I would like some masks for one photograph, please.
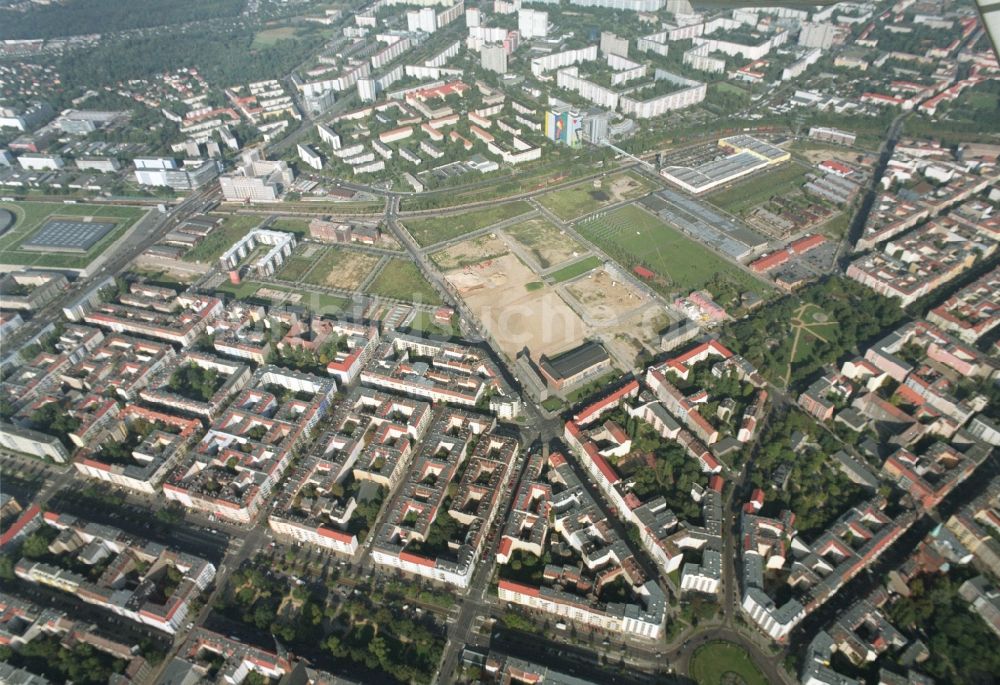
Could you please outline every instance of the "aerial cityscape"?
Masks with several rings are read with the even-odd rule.
[[[987,0],[879,0],[771,5],[713,0],[0,0],[0,684],[155,685],[608,685],[989,685],[1000,680],[1000,3]]]

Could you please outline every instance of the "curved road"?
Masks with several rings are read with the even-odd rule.
[[[727,627],[718,627],[705,630],[688,639],[679,650],[673,653],[668,653],[668,658],[675,664],[678,673],[689,675],[690,660],[697,648],[709,642],[716,641],[722,641],[736,644],[745,649],[756,666],[764,676],[768,682],[774,684],[787,682],[787,677],[781,663],[781,656],[766,656],[762,654],[758,646],[749,640],[741,633]]]

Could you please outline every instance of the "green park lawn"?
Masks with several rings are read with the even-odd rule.
[[[594,243],[626,269],[631,270],[634,266],[643,265],[658,276],[650,285],[665,294],[677,291],[687,292],[701,288],[714,279],[717,274],[730,281],[742,290],[754,290],[759,293],[771,291],[765,284],[697,242],[688,238],[658,218],[633,205],[628,205],[594,220],[578,224],[575,230]]]
[[[123,235],[147,210],[142,208],[122,206],[33,202],[0,202],[0,209],[6,209],[16,216],[15,224],[0,237],[0,263],[39,267],[66,268],[85,268],[89,263]],[[20,244],[29,238],[50,219],[61,218],[70,220],[79,217],[90,217],[93,222],[116,223],[115,227],[84,254],[65,254],[20,249]]]
[[[423,218],[403,219],[404,224],[419,245],[428,246],[466,234],[531,211],[531,206],[525,201],[515,201],[469,212],[444,216]]]
[[[745,650],[735,644],[723,642],[711,642],[697,649],[691,660],[688,674],[700,685],[722,685],[726,673],[735,673],[745,685],[768,685],[765,677],[753,663]]]
[[[386,264],[368,287],[367,292],[371,295],[386,297],[395,299],[437,305],[442,303],[438,294],[413,262],[400,258],[393,258]]]

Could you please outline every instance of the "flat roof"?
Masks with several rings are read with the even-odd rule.
[[[705,188],[764,166],[768,163],[750,152],[744,151],[716,160],[710,161],[696,167],[672,166],[666,167],[663,171],[673,177],[697,189]]]
[[[589,341],[577,347],[550,358],[543,355],[540,360],[540,364],[547,374],[554,378],[569,378],[609,359],[607,352],[600,344]]]
[[[64,252],[86,252],[106,235],[115,227],[115,223],[94,222],[54,219],[47,222],[27,240],[20,245],[21,249],[37,251],[50,250]]]

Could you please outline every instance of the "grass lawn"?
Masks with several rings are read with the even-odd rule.
[[[402,200],[403,211],[451,207],[476,202],[491,200],[501,201],[507,197],[521,193],[543,189],[548,186],[591,174],[595,171],[593,164],[585,160],[568,160],[554,157],[534,164],[520,165],[513,168],[504,168],[489,175],[492,183],[484,186],[476,185],[469,187],[458,186]]]
[[[293,27],[280,27],[263,30],[257,33],[252,41],[251,48],[261,48],[273,46],[280,40],[285,39],[291,39],[295,37],[297,30]]]
[[[349,202],[283,202],[275,206],[277,211],[303,212],[319,215],[360,214],[381,214],[384,209],[384,204],[380,202],[365,201]]]
[[[720,92],[729,95],[734,95],[743,98],[748,102],[750,101],[751,93],[746,89],[736,85],[723,81],[712,83],[711,87]]]
[[[742,213],[768,200],[773,196],[796,190],[805,182],[806,168],[794,162],[788,162],[771,171],[759,174],[733,187],[723,189],[706,196],[706,200],[716,206],[733,214]]]
[[[411,331],[428,335],[455,337],[461,336],[458,324],[457,316],[452,316],[452,321],[450,326],[442,326],[435,321],[433,313],[419,309],[408,326]]]
[[[218,286],[215,291],[230,295],[238,299],[244,299],[252,297],[260,288],[265,287],[264,283],[255,281],[245,280],[238,284],[233,284],[227,280]],[[276,286],[271,286],[277,289],[285,290]]]
[[[369,294],[402,300],[437,305],[442,303],[440,297],[415,264],[409,260],[398,258],[393,258],[384,267],[367,289]]]
[[[699,685],[722,685],[724,675],[728,673],[735,673],[747,685],[767,685],[767,681],[751,660],[748,654],[743,648],[731,643],[721,642],[711,642],[698,649],[693,656],[690,663],[689,674]]]
[[[304,236],[308,234],[308,227],[309,221],[305,219],[295,218],[277,218],[272,222],[271,227],[274,230],[294,233],[300,237]]]
[[[275,275],[279,280],[300,281],[313,263],[313,259],[300,256],[291,256]]]
[[[987,110],[991,111],[996,109],[998,97],[994,94],[985,92],[977,92],[973,91],[966,94],[966,100],[969,106],[975,109]]]
[[[550,276],[556,284],[562,282],[575,278],[584,274],[601,265],[601,259],[592,255],[552,273]]]
[[[67,268],[84,268],[95,258],[117,240],[148,210],[134,207],[32,202],[0,202],[0,208],[8,210],[16,216],[15,224],[0,237],[0,263],[40,267]],[[114,228],[84,254],[75,254],[25,250],[19,249],[19,245],[33,234],[50,219],[62,218],[72,220],[80,217],[90,217],[95,223],[116,223]]]
[[[221,225],[217,227],[198,245],[183,256],[183,261],[203,263],[212,263],[237,241],[262,223],[265,217],[260,215],[244,214],[237,214],[226,217]]]
[[[652,186],[643,178],[630,172],[625,172],[602,179],[602,187],[597,189],[589,182],[543,195],[538,198],[539,203],[564,220],[571,220],[592,212],[611,202],[637,198],[649,192]],[[630,182],[629,188],[616,191],[615,185],[626,181]]]
[[[555,397],[549,397],[542,402],[541,405],[544,409],[551,412],[560,410],[563,408],[564,404],[559,398]]]
[[[844,211],[839,211],[833,217],[818,227],[816,230],[829,236],[836,239],[840,239],[846,234],[849,229],[851,220],[851,214]]]
[[[404,224],[418,244],[426,246],[457,237],[486,227],[528,212],[533,208],[525,201],[516,201],[466,213],[448,216],[408,219],[403,219]]]
[[[657,276],[649,284],[662,293],[668,294],[679,290],[685,292],[705,286],[718,274],[733,282],[741,290],[754,290],[759,293],[770,292],[769,288],[760,281],[722,258],[699,243],[688,238],[659,219],[630,204],[595,220],[580,224],[576,228],[585,237],[592,241],[618,262],[624,268],[628,269],[641,264],[652,270]]]
[[[795,351],[790,360],[793,364],[808,357],[815,343],[822,339],[829,340],[836,330],[838,324],[830,320],[829,315],[821,308],[813,304],[805,304],[801,310],[801,314],[792,320],[793,328],[797,330],[799,336]]]

